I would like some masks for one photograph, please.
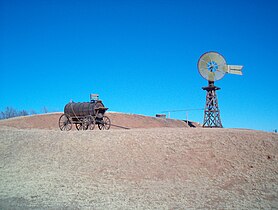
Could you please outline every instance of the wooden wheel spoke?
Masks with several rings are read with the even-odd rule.
[[[102,130],[109,130],[111,125],[111,123],[110,119],[106,116],[104,116],[100,123],[98,125],[99,129]]]
[[[61,131],[67,131],[71,130],[72,126],[72,124],[69,117],[65,114],[61,115],[61,116],[59,120],[59,127]]]

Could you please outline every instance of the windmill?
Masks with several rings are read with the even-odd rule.
[[[223,78],[226,73],[240,75],[242,75],[242,70],[243,66],[237,65],[227,65],[225,60],[223,56],[216,52],[206,52],[199,58],[197,66],[198,66],[198,70],[202,77],[208,81],[208,86],[201,88],[207,91],[206,98],[206,102],[204,112],[204,118],[203,127],[218,127],[223,128],[220,116],[220,112],[218,104],[218,101],[216,93],[217,90],[220,90],[220,88],[214,85],[214,82]]]

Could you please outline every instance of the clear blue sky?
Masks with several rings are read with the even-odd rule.
[[[207,81],[200,76],[197,70],[197,62],[201,54],[208,51],[217,51],[225,57],[228,64],[244,65],[243,76],[227,75],[215,84],[221,88],[218,95],[223,127],[235,127],[257,129],[270,131],[278,128],[278,105],[277,88],[278,70],[277,66],[278,52],[278,1],[273,0],[203,1],[198,0],[192,1],[148,0],[142,1],[82,0],[0,0],[0,69],[1,73],[0,96],[0,111],[9,105],[17,109],[35,110],[40,113],[45,105],[50,111],[62,111],[65,104],[71,99],[75,101],[89,101],[89,93],[99,93],[105,105],[113,111],[142,114],[152,116],[165,110],[204,108],[206,92],[200,88],[207,85]],[[189,113],[189,120],[203,122],[203,111],[193,111]],[[185,119],[185,112],[177,112],[170,115],[174,118]]]

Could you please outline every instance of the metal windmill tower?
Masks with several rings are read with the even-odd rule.
[[[218,105],[218,101],[216,93],[217,90],[220,90],[220,87],[214,86],[214,82],[223,78],[226,73],[242,75],[242,70],[243,66],[237,65],[227,65],[225,60],[223,56],[216,52],[207,52],[202,55],[199,59],[198,64],[198,70],[202,77],[208,81],[208,86],[201,88],[207,91],[206,98],[206,102],[204,112],[204,118],[203,127],[216,127],[223,128],[220,116],[220,110]]]

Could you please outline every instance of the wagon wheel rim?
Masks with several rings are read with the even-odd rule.
[[[111,125],[111,123],[110,119],[106,116],[104,116],[100,123],[98,125],[99,129],[102,130],[109,130]]]
[[[59,119],[59,127],[61,131],[67,131],[71,130],[72,126],[72,124],[69,118],[66,114],[63,114]]]

